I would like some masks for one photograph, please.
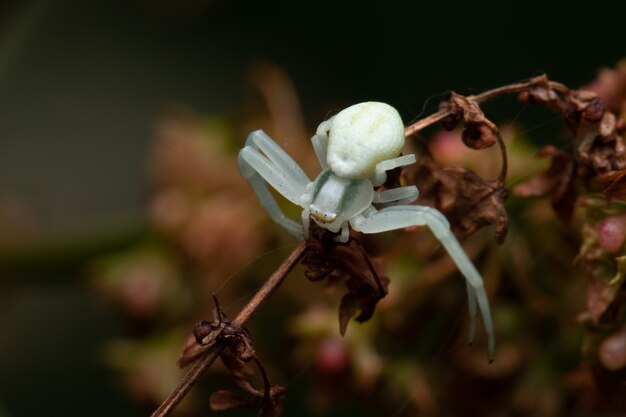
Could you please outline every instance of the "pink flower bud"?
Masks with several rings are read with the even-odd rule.
[[[599,358],[604,367],[610,370],[615,371],[624,368],[626,365],[626,328],[625,328],[611,335],[604,339],[599,348]]]
[[[321,342],[317,349],[316,356],[316,363],[318,367],[323,373],[332,375],[341,373],[349,366],[349,354],[345,341],[336,337],[329,337]]]
[[[622,249],[626,236],[626,215],[618,215],[609,217],[603,220],[598,227],[598,232],[599,242],[603,249],[610,253],[616,253]]]

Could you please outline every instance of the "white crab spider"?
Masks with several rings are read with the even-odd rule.
[[[262,130],[251,132],[238,157],[239,166],[243,175],[250,183],[261,203],[273,220],[298,239],[308,239],[310,219],[321,227],[335,233],[341,232],[337,239],[342,242],[349,240],[349,227],[363,233],[376,233],[419,225],[427,225],[445,248],[466,279],[471,322],[469,333],[470,343],[473,339],[476,326],[477,306],[481,313],[488,338],[489,358],[493,357],[495,342],[489,304],[481,277],[451,231],[448,221],[442,213],[430,207],[408,204],[418,198],[418,189],[414,186],[405,186],[380,192],[373,189],[386,181],[386,171],[416,162],[415,155],[398,156],[404,144],[404,127],[399,113],[389,105],[377,102],[365,102],[348,107],[330,119],[321,123],[312,139],[314,149],[323,170],[312,182],[295,161]],[[285,216],[267,187],[268,183],[290,201],[303,208],[301,222],[297,222]],[[379,211],[372,203],[388,203]]]

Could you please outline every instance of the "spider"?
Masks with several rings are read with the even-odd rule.
[[[488,339],[488,354],[491,361],[496,347],[489,304],[482,278],[451,231],[449,223],[442,213],[431,207],[410,204],[418,198],[418,189],[414,185],[379,191],[375,189],[384,184],[389,170],[409,165],[417,161],[414,154],[399,156],[405,140],[403,122],[397,110],[388,104],[377,102],[364,102],[350,106],[319,125],[311,141],[323,171],[312,182],[298,164],[262,130],[251,131],[237,158],[240,171],[250,184],[261,203],[273,220],[297,239],[308,239],[310,221],[331,232],[338,233],[337,241],[348,242],[350,228],[362,233],[377,233],[426,224],[441,243],[466,279],[470,318],[469,341],[471,344],[475,336],[477,312],[479,307]],[[301,222],[294,221],[285,215],[268,189],[267,183],[288,200],[302,208]],[[373,204],[384,206],[378,210]]]

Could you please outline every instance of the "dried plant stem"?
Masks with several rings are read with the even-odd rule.
[[[248,321],[282,283],[289,273],[302,259],[309,249],[305,242],[301,242],[288,257],[268,279],[232,322],[234,324],[243,328]],[[217,342],[210,346],[210,348],[198,359],[195,364],[184,377],[178,386],[172,393],[154,412],[150,417],[163,417],[168,415],[180,402],[186,395],[195,383],[211,366],[225,346],[221,343]]]
[[[504,184],[507,175],[508,169],[508,160],[505,142],[502,137],[499,129],[496,125],[487,119],[485,119],[485,123],[495,136],[499,147],[501,159],[502,163],[500,173],[498,177],[498,181],[500,184]]]
[[[541,85],[546,86],[550,89],[566,94],[569,90],[565,85],[557,82],[549,81],[545,75],[541,75],[522,83],[515,83],[489,90],[477,95],[467,96],[469,100],[474,101],[479,104],[488,101],[505,94],[519,93]],[[410,125],[405,128],[405,136],[410,136],[425,128],[441,121],[452,113],[447,110],[441,110],[433,114]]]

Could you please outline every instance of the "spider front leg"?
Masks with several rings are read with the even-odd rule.
[[[238,162],[241,173],[249,182],[262,205],[274,221],[280,225],[289,233],[298,239],[303,240],[303,229],[301,224],[285,216],[267,187],[268,183],[292,203],[303,206],[303,200],[306,196],[309,179],[303,171],[293,159],[265,133],[260,129],[249,134],[245,147],[239,152]]]
[[[328,137],[328,133],[330,129],[332,118],[321,123],[318,127],[315,135],[311,139],[312,144],[316,155],[320,163],[322,169],[324,170],[328,168],[327,157]]]
[[[397,205],[410,203],[416,200],[419,195],[419,192],[416,186],[404,186],[400,187],[382,191],[383,192],[376,191],[374,194],[373,203],[392,203]]]
[[[470,317],[471,321],[469,333],[470,344],[473,340],[476,324],[477,309],[476,304],[480,310],[488,339],[488,357],[492,361],[495,349],[495,341],[492,321],[489,304],[482,278],[451,231],[448,221],[443,214],[433,208],[422,206],[393,206],[377,211],[372,208],[351,221],[352,227],[356,230],[365,233],[376,233],[404,228],[419,225],[427,225],[444,247],[467,281],[466,285],[468,290]]]
[[[376,187],[384,184],[387,178],[386,172],[396,168],[410,165],[416,162],[416,158],[414,154],[405,155],[391,159],[385,160],[377,164],[374,171],[374,175],[371,179],[372,184]]]

